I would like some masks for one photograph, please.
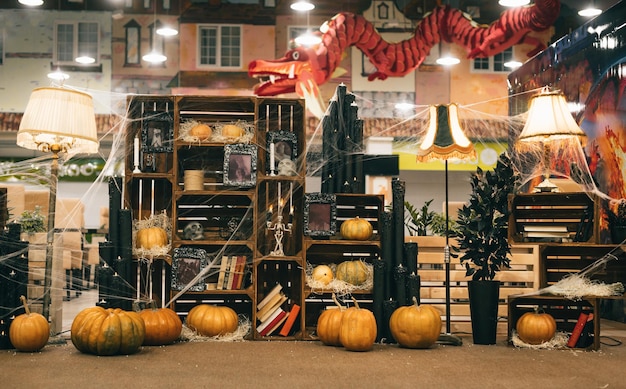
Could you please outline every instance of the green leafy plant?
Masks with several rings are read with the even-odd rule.
[[[433,200],[432,199],[425,202],[423,206],[419,210],[409,202],[405,201],[404,205],[408,215],[405,216],[405,224],[411,236],[426,236],[429,227],[433,221],[436,214],[434,211],[430,211],[429,207]]]
[[[45,216],[41,212],[41,207],[36,205],[34,211],[25,210],[21,214],[17,221],[21,226],[22,231],[30,234],[40,232],[46,232],[45,221]]]
[[[442,236],[446,236],[446,217],[444,212],[435,214],[429,228],[434,235]],[[453,215],[449,215],[448,228],[450,232],[450,236],[455,236],[458,232],[459,227],[455,217]]]
[[[472,191],[469,202],[458,211],[458,230],[455,235],[459,245],[453,248],[454,252],[460,254],[460,262],[466,267],[466,276],[471,276],[473,280],[493,280],[497,272],[510,266],[510,245],[508,239],[508,196],[516,190],[518,180],[507,152],[499,156],[496,166],[493,171],[483,171],[479,166],[471,178]]]

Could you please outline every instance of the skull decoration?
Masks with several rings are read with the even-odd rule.
[[[191,240],[198,240],[203,239],[204,236],[203,231],[203,227],[201,223],[199,222],[190,222],[184,227],[183,231],[183,235],[184,239]]]

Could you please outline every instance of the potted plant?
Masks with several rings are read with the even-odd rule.
[[[27,210],[23,211],[17,221],[21,226],[21,232],[30,236],[31,235],[38,233],[46,232],[45,220],[45,216],[41,212],[41,206],[35,206],[35,209],[32,211]],[[29,238],[24,240],[30,240]]]
[[[433,221],[436,214],[434,211],[430,211],[429,207],[433,200],[432,198],[424,203],[422,207],[418,210],[417,208],[407,201],[404,203],[406,211],[405,224],[410,235],[411,236],[426,236],[429,227]]]
[[[607,219],[609,223],[609,227],[611,235],[612,242],[616,244],[623,242],[626,238],[626,199],[622,199],[610,202],[607,211]]]
[[[479,166],[471,178],[472,192],[468,203],[458,210],[458,228],[454,234],[459,244],[452,249],[465,267],[467,277],[471,277],[468,287],[474,344],[495,344],[500,281],[493,280],[498,271],[509,267],[510,245],[508,239],[508,196],[516,190],[517,178],[512,163],[506,152],[500,155],[493,171],[483,171]],[[482,304],[487,305],[488,313],[478,313]],[[482,319],[486,319],[486,324],[481,323]]]

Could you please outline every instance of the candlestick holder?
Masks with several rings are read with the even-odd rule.
[[[290,233],[292,232],[292,223],[284,224],[282,215],[277,215],[277,222],[272,225],[271,221],[267,221],[267,229],[270,231],[274,231],[274,235],[276,242],[274,249],[270,254],[272,256],[285,256],[283,248],[283,241],[285,232]]]

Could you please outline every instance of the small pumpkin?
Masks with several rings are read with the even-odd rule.
[[[18,350],[24,352],[33,352],[41,349],[48,343],[50,329],[48,322],[43,315],[36,312],[31,312],[24,296],[19,296],[26,312],[15,317],[10,326],[9,331],[9,338],[13,346]]]
[[[526,312],[519,318],[516,324],[516,328],[519,338],[527,344],[536,345],[541,344],[550,340],[553,338],[556,332],[556,321],[549,313],[541,313],[536,310],[533,312]]]
[[[167,232],[163,228],[157,227],[151,227],[138,230],[136,236],[136,248],[142,248],[148,250],[158,247],[163,247],[167,245],[168,239]]]
[[[317,265],[313,270],[311,276],[313,280],[321,283],[324,285],[328,285],[332,281],[334,277],[332,269],[326,265]]]
[[[199,123],[195,125],[189,130],[189,135],[196,137],[201,140],[205,140],[211,137],[212,135],[212,129],[207,125],[203,123]]]
[[[189,312],[186,321],[187,326],[201,335],[210,337],[232,333],[238,328],[238,315],[232,308],[225,306],[218,306],[206,304],[201,304],[193,307]]]
[[[353,296],[354,306],[349,308],[344,311],[341,321],[339,339],[342,345],[349,351],[367,351],[371,350],[375,341],[377,333],[377,327],[375,318],[372,312],[368,309],[360,308]]]
[[[102,356],[115,355],[126,355],[136,353],[140,348],[145,338],[145,323],[138,313],[131,311],[126,311],[119,308],[103,308],[99,306],[83,309],[74,319],[71,328],[71,341],[80,352]]]
[[[320,315],[317,321],[317,335],[322,343],[329,346],[341,346],[340,335],[340,330],[342,318],[346,307],[341,305],[336,298],[335,294],[333,292],[332,298],[338,308],[325,309]]]
[[[366,282],[368,278],[369,274],[369,270],[362,260],[356,260],[354,261],[346,261],[342,262],[337,266],[336,273],[335,277],[339,280],[358,286]]]
[[[340,230],[341,234],[344,239],[352,240],[356,240],[363,241],[368,240],[372,237],[373,233],[373,227],[371,223],[367,220],[357,217],[344,221],[341,225]]]
[[[243,128],[237,125],[229,124],[222,126],[221,133],[222,136],[226,138],[235,139],[241,137],[245,134],[245,132]]]
[[[139,316],[143,319],[145,326],[145,335],[143,345],[164,345],[172,343],[179,338],[182,330],[182,322],[178,315],[171,308],[157,308],[153,300],[150,308],[144,309],[139,312]]]
[[[441,321],[440,312],[430,305],[419,305],[416,298],[413,297],[413,305],[409,306],[403,306],[396,309],[392,314],[389,321],[390,331],[395,340],[403,347],[421,349],[428,348],[435,344],[438,339],[441,332]]]

